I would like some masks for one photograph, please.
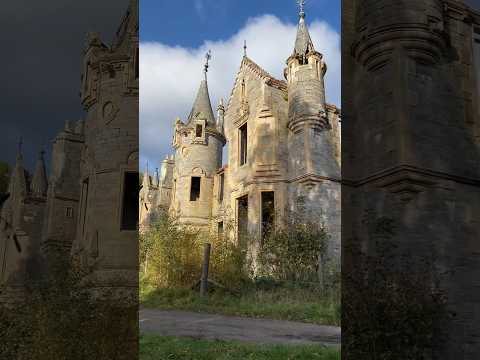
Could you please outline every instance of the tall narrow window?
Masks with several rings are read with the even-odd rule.
[[[218,223],[218,237],[221,238],[223,237],[224,231],[224,225],[223,221],[219,222]]]
[[[123,196],[122,213],[121,226],[121,230],[137,230],[138,226],[139,210],[138,206],[139,186],[139,176],[138,172],[126,172],[124,176]]]
[[[238,224],[238,238],[241,239],[245,238],[248,234],[248,195],[245,195],[245,196],[238,198],[237,201]]]
[[[267,237],[271,232],[275,225],[275,205],[274,192],[271,191],[267,192],[261,192],[261,196],[262,214],[261,212],[262,220],[262,238]]]
[[[248,134],[248,130],[247,123],[246,123],[239,128],[240,146],[240,166],[246,164],[247,160],[247,148]]]
[[[86,93],[88,91],[89,75],[90,62],[89,61],[86,65],[84,75],[84,92]]]
[[[86,234],[85,233],[86,216],[87,210],[88,195],[89,185],[89,180],[87,179],[83,181],[82,186],[81,208],[81,222],[82,234]]]
[[[190,197],[190,201],[196,201],[200,199],[201,187],[201,178],[199,177],[192,177],[191,180]]]
[[[476,80],[477,94],[480,98],[480,27],[476,27],[477,28],[474,28],[473,40],[474,38],[473,47],[473,51],[474,69]],[[477,101],[477,113],[479,117],[480,115],[480,101]]]
[[[136,50],[135,61],[135,79],[138,79],[139,77],[139,49],[137,46]]]
[[[219,202],[223,202],[224,196],[224,175],[223,172],[220,176],[219,193]]]
[[[202,137],[203,129],[203,128],[201,124],[197,124],[196,127],[196,137]]]

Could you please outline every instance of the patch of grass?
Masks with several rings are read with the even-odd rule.
[[[148,308],[154,308],[166,310],[181,310],[198,312],[217,313],[228,315],[298,321],[326,325],[339,325],[341,316],[340,305],[330,297],[323,296],[319,290],[294,286],[285,286],[269,288],[257,287],[246,288],[240,295],[235,295],[225,291],[217,290],[205,298],[200,297],[198,293],[192,290],[183,288],[175,289],[156,288],[151,285],[143,283],[141,287],[141,305]]]
[[[250,359],[261,360],[340,360],[340,350],[319,345],[297,345],[293,346],[277,345],[257,345],[234,342],[197,340],[184,338],[163,337],[148,335],[142,335],[140,339],[140,360],[246,360]]]

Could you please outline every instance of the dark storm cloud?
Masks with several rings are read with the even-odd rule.
[[[466,3],[475,9],[480,11],[480,0],[465,0]]]
[[[42,146],[49,150],[51,141],[67,120],[78,120],[84,116],[80,103],[79,93],[82,57],[86,33],[90,31],[98,32],[105,43],[110,44],[128,6],[129,0],[49,0],[45,1],[25,0],[4,2],[0,14],[0,43],[2,47],[2,55],[0,59],[1,76],[0,81],[0,131],[0,160],[14,162],[19,137],[24,136],[24,154],[27,167],[32,168],[38,151]]]

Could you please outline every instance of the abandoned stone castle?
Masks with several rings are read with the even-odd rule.
[[[33,176],[24,168],[21,147],[18,152],[16,163],[11,175],[9,190],[10,197],[1,209],[0,238],[0,285],[7,285],[2,296],[8,296],[21,290],[25,278],[41,274],[48,269],[49,262],[75,255],[92,270],[86,280],[94,289],[116,287],[122,291],[137,293],[138,283],[138,90],[139,83],[138,58],[138,0],[131,0],[130,5],[119,27],[112,45],[105,45],[96,33],[89,33],[84,52],[83,70],[80,97],[87,116],[84,120],[67,123],[53,141],[51,171],[48,177],[42,152],[39,157]]]
[[[188,119],[184,122],[177,118],[174,125],[173,147],[174,153],[163,161],[160,171],[151,176],[146,170],[140,195],[140,229],[147,229],[161,209],[168,211],[179,223],[222,233],[226,230],[226,223],[234,224],[233,236],[244,234],[262,236],[273,225],[278,226],[293,214],[304,216],[325,225],[331,237],[329,249],[339,259],[340,243],[340,112],[338,108],[326,103],[324,82],[327,66],[323,55],[316,50],[309,33],[303,8],[300,13],[295,45],[284,72],[286,81],[275,79],[245,54],[243,58],[228,102],[219,101],[216,118],[211,105],[207,80],[208,60],[198,92]],[[223,167],[222,152],[228,143],[228,157]]]

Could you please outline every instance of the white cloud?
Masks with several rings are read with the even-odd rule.
[[[211,66],[208,73],[210,94],[214,111],[221,96],[227,101],[243,55],[243,41],[247,40],[248,56],[263,68],[278,79],[283,79],[283,72],[285,61],[291,53],[293,49],[297,25],[283,22],[271,14],[250,19],[236,35],[224,41],[206,41],[198,48],[171,47],[157,42],[141,42],[140,47],[140,131],[141,167],[147,162],[157,167],[167,154],[172,153],[171,146],[174,119],[178,116],[185,121],[193,103],[203,73],[204,55],[210,48],[212,52]],[[324,54],[328,67],[326,78],[327,102],[340,105],[340,76],[341,72],[340,35],[326,23],[317,20],[308,25],[316,50]]]

